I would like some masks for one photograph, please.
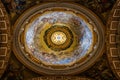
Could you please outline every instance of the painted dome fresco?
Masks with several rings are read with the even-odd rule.
[[[100,20],[96,17],[94,13],[93,13],[89,10],[81,6],[75,5],[76,4],[64,3],[47,3],[45,4],[37,5],[29,9],[22,14],[17,20],[14,26],[15,27],[14,32],[14,41],[13,45],[14,49],[14,52],[16,56],[24,65],[28,67],[32,70],[36,72],[41,74],[54,75],[66,75],[75,74],[83,71],[90,67],[90,66],[94,64],[95,60],[101,56],[103,51],[104,43],[104,35],[103,26]]]

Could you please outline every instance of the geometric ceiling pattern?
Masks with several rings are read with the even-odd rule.
[[[108,18],[107,31],[107,42],[108,40],[107,45],[107,54],[109,62],[111,65],[111,67],[113,71],[116,75],[118,78],[119,80],[120,78],[120,1],[118,0],[114,6],[112,11],[111,12],[109,20]]]
[[[120,78],[120,0],[59,0],[61,1],[53,0],[0,0],[0,80],[119,80]],[[73,52],[77,43],[80,43],[80,47],[78,52],[77,56],[73,56],[69,55],[69,52]],[[76,29],[74,25],[78,24],[76,23],[80,23],[82,30],[78,28]],[[37,33],[33,33],[35,37],[30,35],[33,31]],[[105,46],[103,51],[102,49],[105,41]],[[59,6],[61,2],[65,5]],[[56,3],[50,6],[49,3]],[[66,53],[63,55],[58,55],[62,53]],[[35,24],[37,26],[31,26]],[[75,37],[79,35],[79,38]],[[55,55],[52,58],[51,55]],[[97,48],[95,47],[98,43]],[[41,53],[45,50],[46,52]],[[78,60],[79,63],[77,63],[77,58]],[[86,9],[86,7],[89,8],[90,9]],[[12,43],[14,47],[11,46]],[[13,40],[11,43],[11,39]],[[41,49],[41,45],[43,46]],[[46,4],[44,3],[49,2]],[[47,57],[46,55],[47,52]]]

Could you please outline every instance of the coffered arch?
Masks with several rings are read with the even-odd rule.
[[[119,80],[120,78],[120,0],[117,0],[116,3],[113,8],[111,12],[110,16],[108,20],[107,27],[107,42],[108,40],[106,47],[107,45],[107,54],[109,62],[111,66],[112,70],[118,78]]]
[[[10,46],[11,42],[10,37],[11,39],[10,30],[10,24],[8,16],[4,6],[3,5],[1,1],[1,0],[0,1],[0,77],[1,77],[5,70],[7,66],[9,60],[10,52],[10,48],[11,44]]]

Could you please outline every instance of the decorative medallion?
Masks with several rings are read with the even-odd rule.
[[[113,8],[111,12],[110,17],[107,24],[107,54],[110,65],[110,66],[112,69],[112,70],[118,79],[120,79],[120,0],[117,0],[116,3]]]
[[[1,0],[0,1],[0,79],[2,75],[6,69],[9,59],[10,55],[11,49],[10,50],[11,45],[10,42],[11,44],[10,36],[11,38],[10,29],[10,24],[7,12],[6,12],[5,8],[2,3]]]
[[[103,25],[96,15],[89,10],[81,6],[75,5],[76,4],[62,3],[46,3],[48,4],[38,5],[33,7],[24,12],[19,18],[16,22],[14,26],[15,27],[14,32],[14,41],[13,45],[15,54],[18,59],[29,68],[41,74],[54,75],[66,75],[75,74],[83,71],[90,67],[96,61],[98,57],[102,55],[102,51],[104,46],[104,36]]]

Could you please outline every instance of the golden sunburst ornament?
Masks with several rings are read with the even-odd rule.
[[[54,32],[51,36],[51,40],[54,44],[59,45],[60,45],[66,42],[67,37],[66,36],[63,32],[59,31]]]

